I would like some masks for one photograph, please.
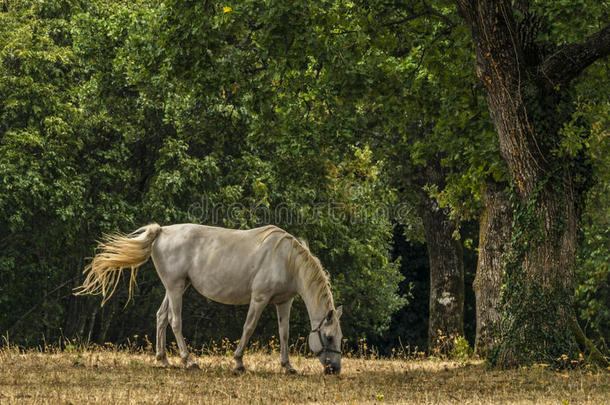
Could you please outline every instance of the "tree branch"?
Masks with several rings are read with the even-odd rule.
[[[472,0],[456,0],[458,12],[461,16],[467,23],[468,25],[473,26],[476,20],[476,3]]]
[[[457,23],[453,21],[450,17],[442,13],[437,9],[427,4],[425,0],[422,1],[423,6],[423,10],[419,12],[415,12],[415,9],[410,8],[408,11],[409,15],[406,16],[397,20],[388,22],[380,25],[386,27],[396,25],[415,20],[421,17],[428,16],[436,17],[437,19],[442,21],[446,24],[451,27],[455,27]]]
[[[454,27],[456,26],[456,22],[454,22],[451,18],[446,15],[443,14],[435,8],[427,4],[425,0],[423,0],[423,3],[427,12],[431,15],[434,16],[443,21],[449,26]]]
[[[431,14],[428,10],[424,11],[425,12],[415,14],[393,21],[382,24],[381,25],[385,27],[402,24],[403,23],[407,22],[412,21],[421,17],[426,16]]]
[[[610,55],[610,24],[598,32],[588,37],[584,43],[570,44],[561,47],[554,53],[546,58],[539,66],[539,72],[554,86],[566,84],[576,77],[591,64],[600,59]]]

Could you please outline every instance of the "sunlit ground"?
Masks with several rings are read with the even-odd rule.
[[[344,358],[341,376],[323,376],[321,365],[315,359],[292,356],[292,362],[299,374],[287,376],[281,371],[278,353],[251,353],[243,358],[248,371],[242,374],[234,374],[232,358],[227,355],[213,355],[197,356],[200,370],[185,370],[179,366],[179,357],[171,356],[170,361],[175,367],[161,368],[156,366],[152,352],[132,352],[124,350],[106,349],[58,351],[54,350],[20,352],[17,348],[0,348],[0,403],[119,403],[144,404],[209,403],[413,403],[438,404],[449,403],[472,404],[494,403],[529,404],[610,404],[610,373],[582,368],[566,371],[554,371],[543,365],[508,371],[489,370],[482,361],[454,362],[426,358],[396,359]]]

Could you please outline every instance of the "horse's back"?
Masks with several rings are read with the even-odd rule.
[[[283,283],[290,284],[282,260],[278,260],[276,252],[267,245],[261,247],[261,239],[269,227],[265,227],[248,230],[238,230],[194,224],[177,224],[163,227],[153,246],[152,255],[160,277],[167,288],[188,277],[196,289],[203,295],[211,299],[228,304],[245,304],[249,302],[253,290],[268,288],[272,289]],[[289,290],[293,286],[286,286]]]

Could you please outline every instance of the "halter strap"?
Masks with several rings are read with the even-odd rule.
[[[312,334],[317,332],[320,342],[321,346],[322,344],[322,349],[313,353],[316,357],[320,355],[322,353],[328,353],[326,352],[341,354],[341,351],[334,349],[330,347],[324,342],[321,331],[321,327],[325,319],[323,317],[318,327],[312,330]]]

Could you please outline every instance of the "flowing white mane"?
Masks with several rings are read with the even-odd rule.
[[[304,270],[303,275],[306,288],[316,289],[316,301],[326,303],[330,309],[334,309],[334,304],[330,286],[329,274],[323,267],[318,258],[313,255],[306,244],[284,230],[273,225],[269,225],[261,230],[262,235],[259,240],[259,245],[263,243],[270,235],[277,233],[281,234],[276,240],[273,251],[275,252],[282,240],[287,239],[291,242],[287,266],[288,270],[295,273],[299,270]]]

